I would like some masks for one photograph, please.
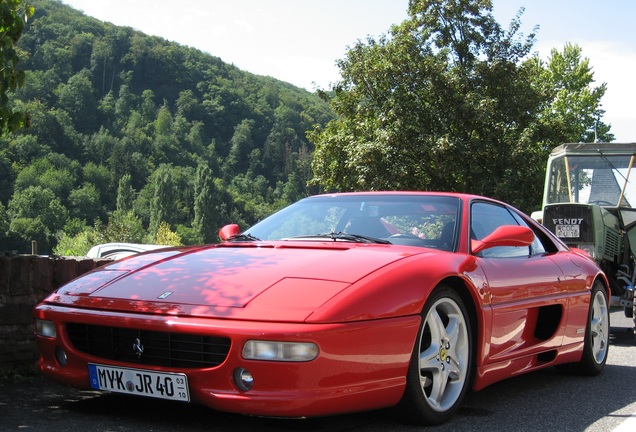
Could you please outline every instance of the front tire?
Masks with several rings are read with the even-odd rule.
[[[439,424],[449,420],[459,407],[468,389],[472,377],[473,363],[473,331],[468,313],[460,296],[451,287],[441,286],[434,291],[428,299],[422,312],[422,321],[414,347],[408,371],[405,392],[397,408],[403,418],[412,423],[426,425]]]
[[[610,317],[606,290],[601,282],[596,281],[592,289],[584,342],[584,346],[581,360],[577,363],[567,364],[559,366],[558,369],[565,372],[588,376],[595,376],[601,373],[604,367],[608,357],[610,329]]]

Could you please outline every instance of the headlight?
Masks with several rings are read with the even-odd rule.
[[[244,345],[242,354],[245,359],[254,360],[277,361],[302,362],[310,361],[316,358],[319,351],[317,345],[313,343],[291,342],[259,341],[257,340],[250,340]]]
[[[577,245],[577,249],[578,248],[586,252],[592,259],[596,259],[595,248],[594,244],[584,244],[582,245]]]
[[[37,335],[44,337],[51,338],[56,338],[56,333],[55,324],[51,321],[36,319],[36,331]]]

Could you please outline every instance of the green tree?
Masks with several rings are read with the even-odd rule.
[[[274,117],[274,123],[264,144],[262,163],[264,167],[263,171],[255,173],[266,175],[275,181],[284,180],[290,173],[291,155],[302,147],[303,143],[294,127],[298,122],[298,114],[285,105],[281,105],[276,109]]]
[[[74,170],[78,166],[73,163],[64,156],[60,154],[58,160],[55,159],[56,154],[50,153],[47,158],[41,159],[19,172],[15,182],[15,191],[21,191],[33,186],[37,186],[50,191],[62,202],[66,202],[77,181],[77,177]]]
[[[93,52],[94,41],[96,37],[96,35],[86,32],[78,32],[72,36],[69,48],[71,56],[71,65],[73,70],[77,71],[89,67],[88,59],[90,58]]]
[[[13,193],[14,171],[11,165],[11,161],[0,151],[0,203],[6,203],[9,199],[12,193]]]
[[[192,125],[185,138],[185,144],[187,144],[188,148],[193,154],[198,155],[204,155],[206,151],[207,140],[204,129],[204,126],[202,122],[196,121]]]
[[[223,224],[228,222],[228,210],[224,196],[216,183],[211,169],[206,164],[200,164],[197,168],[194,189],[194,211],[193,230],[198,243],[211,243],[218,240],[217,233]]]
[[[144,241],[145,233],[141,219],[132,211],[113,211],[109,217],[108,223],[105,227],[98,221],[95,225],[95,229],[97,234],[96,239],[96,243],[120,242],[141,243]]]
[[[155,163],[159,164],[164,163],[173,163],[180,166],[184,160],[184,152],[178,140],[173,128],[174,120],[167,105],[165,104],[157,111],[157,117],[153,124],[154,134],[155,138],[153,144],[153,155]]]
[[[37,100],[24,104],[24,110],[28,111],[31,119],[30,126],[26,132],[29,135],[35,136],[40,143],[45,143],[52,151],[73,156],[81,155],[81,138],[74,125],[73,120],[67,112],[58,108],[51,109],[45,104]]]
[[[116,108],[116,100],[112,91],[110,91],[99,101],[98,106],[101,122],[106,125],[109,129],[113,128],[116,118],[115,114]]]
[[[549,135],[541,123],[542,115],[553,99],[545,86],[538,85],[543,70],[530,56],[535,34],[523,38],[518,36],[521,12],[511,22],[508,30],[503,30],[493,17],[490,0],[410,0],[409,18],[400,25],[392,27],[388,36],[357,43],[339,63],[343,79],[333,87],[331,105],[339,116],[324,128],[318,126],[308,136],[316,145],[313,183],[330,190],[389,189],[434,189],[478,193],[508,201],[527,211],[533,209],[540,200],[541,187],[519,189],[518,184],[542,184],[541,175],[549,149],[561,143],[562,136]],[[592,112],[597,112],[594,99],[587,99]]]
[[[95,71],[95,79],[98,84],[99,94],[104,95],[108,93],[112,90],[112,84],[114,80],[115,70],[113,67],[114,59],[113,48],[110,40],[102,39],[92,45],[92,49],[89,53],[91,70]]]
[[[109,156],[107,165],[110,170],[112,178],[115,182],[125,174],[130,174],[132,178],[132,184],[135,189],[139,190],[145,185],[148,180],[153,168],[153,164],[150,160],[150,141],[146,135],[139,129],[135,129],[131,137],[128,133],[121,140],[117,139],[112,142],[114,145]]]
[[[119,139],[111,135],[109,131],[103,127],[101,127],[98,132],[91,135],[84,142],[84,151],[87,160],[94,162],[98,164],[103,164],[108,162],[108,160],[119,142]]]
[[[57,73],[52,69],[45,70],[27,70],[25,76],[25,85],[16,92],[16,99],[19,99],[23,101],[30,101],[39,100],[50,106],[55,100],[55,92],[61,80]]]
[[[73,75],[72,62],[72,52],[66,44],[60,42],[58,38],[52,37],[41,42],[39,48],[34,51],[30,61],[35,67],[41,70],[51,69],[61,80],[65,81]],[[39,5],[38,10],[42,11]]]
[[[157,108],[154,99],[154,92],[148,89],[144,90],[141,96],[142,100],[141,105],[141,113],[144,119],[149,122],[155,120],[157,112]]]
[[[204,118],[204,112],[199,100],[194,94],[193,90],[185,90],[180,92],[179,96],[176,102],[177,114],[181,115],[191,120],[199,120]]]
[[[36,241],[38,246],[38,254],[47,254],[50,250],[53,239],[51,232],[45,224],[40,218],[34,218],[14,217],[11,221],[8,233],[9,243],[13,249],[21,253],[31,253],[32,249],[32,241]]]
[[[8,205],[8,213],[12,219],[24,218],[39,219],[50,232],[54,232],[58,230],[62,229],[68,217],[68,211],[62,204],[52,191],[39,186],[30,186],[25,189],[18,191],[14,194]]]
[[[13,132],[24,126],[27,122],[26,114],[12,110],[9,104],[8,92],[14,92],[24,84],[24,71],[18,69],[19,55],[15,47],[23,32],[26,22],[34,14],[34,8],[20,0],[3,0],[0,4],[0,136],[8,131]]]
[[[7,153],[10,154],[11,159],[20,166],[27,166],[44,157],[52,151],[46,143],[40,142],[34,135],[16,135],[11,141],[9,145],[9,149]],[[0,162],[0,172],[6,173],[11,171],[3,171],[2,162]],[[0,190],[4,189],[0,185]]]
[[[57,244],[53,249],[53,251],[56,255],[65,256],[85,256],[90,249],[90,248],[99,243],[96,232],[93,228],[88,228],[74,235],[70,235],[65,232],[60,233]]]
[[[548,132],[553,140],[559,142],[592,142],[597,141],[608,142],[614,140],[614,136],[609,131],[609,126],[603,123],[601,119],[605,111],[601,109],[601,100],[607,90],[605,82],[594,88],[594,74],[589,64],[589,59],[582,57],[582,49],[578,45],[567,43],[562,51],[553,49],[547,63],[534,56],[531,64],[540,72],[536,74],[536,86],[542,88],[548,98],[540,116],[541,124]]]
[[[135,192],[132,186],[132,179],[130,174],[125,174],[119,181],[117,193],[116,209],[119,211],[128,211],[133,209],[133,204],[135,197]]]
[[[158,229],[156,236],[155,243],[160,245],[175,246],[182,246],[183,244],[181,238],[178,233],[171,230],[169,224],[165,222],[161,222]]]
[[[8,234],[10,246],[23,253],[29,253],[31,249],[31,241],[35,240],[38,244],[38,252],[42,254],[49,253],[55,241],[54,234],[63,228],[68,218],[68,211],[49,189],[45,189],[40,186],[31,186],[15,193],[9,203],[7,211],[10,221]]]
[[[71,217],[92,221],[101,217],[104,212],[101,203],[100,194],[96,186],[91,183],[85,183],[80,187],[71,191],[68,201],[69,201],[69,212]]]
[[[112,174],[105,165],[97,164],[89,162],[81,168],[81,175],[84,182],[95,185],[99,193],[100,201],[107,207],[111,208],[116,199],[114,186],[112,176]]]
[[[248,156],[254,145],[252,131],[254,127],[254,120],[245,120],[236,126],[234,133],[230,141],[230,150],[226,165],[226,170],[230,173],[244,172],[248,167]]]
[[[408,20],[391,29],[391,36],[357,43],[339,63],[344,81],[335,86],[332,105],[342,118],[331,122],[323,133],[319,128],[311,137],[317,145],[314,168],[317,183],[328,189],[379,189],[394,188],[417,189],[442,189],[463,191],[484,192],[475,181],[479,179],[478,173],[469,170],[483,171],[484,165],[494,162],[479,158],[501,143],[501,132],[511,142],[519,136],[512,130],[524,107],[515,107],[512,112],[502,112],[503,105],[514,105],[509,99],[513,96],[518,99],[521,90],[527,93],[526,104],[536,99],[530,88],[515,90],[514,85],[520,81],[516,60],[529,52],[531,43],[514,41],[513,35],[503,32],[492,16],[490,1],[462,0],[410,1]],[[466,164],[462,161],[468,154],[480,164]]]
[[[0,240],[4,240],[6,236],[6,234],[9,228],[9,218],[5,207],[0,200]]]
[[[156,119],[154,122],[154,131],[156,135],[169,135],[173,133],[173,119],[172,115],[168,106],[164,103],[158,110]]]
[[[175,202],[176,192],[173,180],[171,167],[168,165],[161,165],[154,174],[154,192],[150,206],[150,216],[149,233],[155,238],[161,222],[171,222],[176,212],[176,207]]]
[[[77,74],[69,78],[68,83],[60,86],[58,93],[58,105],[72,117],[76,130],[85,133],[94,132],[97,128],[97,120],[98,106],[94,88],[90,78],[90,73],[86,68]]]
[[[118,119],[126,121],[134,108],[136,99],[135,95],[130,91],[129,85],[122,85],[119,90],[118,97],[115,106],[115,113]]]

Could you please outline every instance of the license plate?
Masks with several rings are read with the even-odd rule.
[[[190,401],[187,376],[180,373],[169,373],[130,368],[116,367],[89,363],[88,367],[90,379],[90,384],[93,389],[151,397],[156,398],[188,402]]]
[[[576,238],[580,236],[580,225],[556,225],[556,233],[557,237],[564,238]]]

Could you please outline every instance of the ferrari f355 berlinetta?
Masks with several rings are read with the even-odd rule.
[[[386,408],[398,411],[403,419],[420,424],[436,424],[450,419],[468,390],[476,391],[505,378],[551,366],[590,375],[601,373],[607,358],[609,334],[608,282],[600,268],[582,251],[569,248],[540,225],[507,204],[483,197],[463,194],[411,192],[364,192],[313,196],[299,201],[243,231],[233,224],[221,228],[219,244],[161,249],[128,257],[95,270],[59,288],[34,309],[35,330],[40,352],[39,368],[48,378],[79,389],[93,389],[203,404],[217,410],[263,416],[304,417]]]

